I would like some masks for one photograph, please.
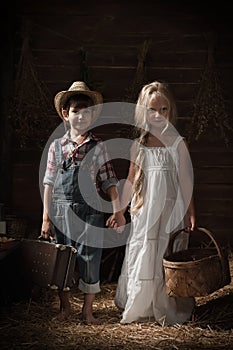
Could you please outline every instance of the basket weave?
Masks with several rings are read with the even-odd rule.
[[[190,248],[173,253],[172,252],[174,240],[184,230],[180,230],[173,234],[168,247],[168,255],[163,260],[163,264],[165,273],[166,291],[169,296],[176,297],[192,297],[205,296],[217,290],[230,283],[231,279],[229,265],[228,256],[225,250],[221,248],[211,232],[204,228],[199,227],[197,230],[202,231],[210,237],[216,248]]]

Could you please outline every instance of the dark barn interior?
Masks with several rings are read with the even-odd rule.
[[[122,1],[106,0],[84,2],[79,0],[35,1],[21,0],[16,3],[10,0],[1,4],[1,16],[0,157],[0,209],[1,235],[18,239],[35,239],[39,236],[42,216],[42,201],[40,192],[41,160],[48,139],[61,122],[54,108],[53,99],[57,92],[68,88],[74,80],[84,80],[91,89],[100,91],[104,98],[104,103],[119,102],[135,103],[143,85],[154,80],[169,82],[176,97],[178,112],[177,131],[188,140],[194,173],[194,195],[198,226],[206,227],[216,235],[220,244],[231,249],[233,244],[233,97],[232,92],[233,70],[233,40],[231,4],[226,1],[215,3],[208,1],[173,1],[147,0],[140,2],[129,0]],[[120,338],[114,344],[109,340],[114,338],[111,328],[119,321],[119,314],[109,305],[111,319],[103,312],[102,317],[108,323],[105,328],[106,337],[94,346],[91,340],[94,333],[87,339],[87,333],[79,334],[80,348],[73,344],[78,340],[70,339],[64,330],[65,345],[57,343],[59,328],[53,328],[54,343],[48,345],[46,335],[49,330],[40,318],[39,334],[43,339],[42,348],[38,338],[23,338],[23,325],[29,324],[28,314],[19,316],[27,323],[18,323],[18,333],[21,343],[17,347],[12,339],[8,348],[51,349],[55,348],[78,349],[122,348]],[[103,252],[101,275],[102,282],[109,283],[117,281],[124,255],[124,246],[114,249],[107,249]],[[21,285],[16,301],[28,295],[29,287],[20,271],[16,255],[12,261],[1,263],[2,278],[12,291],[16,284]],[[131,129],[120,124],[106,124],[96,129],[94,133],[106,140],[131,136]],[[181,345],[190,328],[174,329],[174,342],[149,344],[147,348],[164,349],[186,349],[192,349],[192,339],[186,345]],[[128,161],[116,158],[113,162],[118,178],[123,180],[127,175]],[[222,343],[224,348],[232,349],[233,339],[226,343],[227,336],[214,333],[213,345]],[[42,316],[41,305],[31,306],[33,318],[29,321],[36,330],[38,315]],[[108,303],[108,296],[112,300],[114,290],[106,286],[100,300],[100,306]],[[145,341],[143,337],[131,343],[133,349],[143,349]],[[205,332],[212,331],[209,326],[214,327],[216,316],[207,319]],[[225,325],[221,324],[224,331],[232,327],[232,313]],[[229,309],[232,304],[232,289],[226,289],[230,301],[224,305]],[[193,349],[213,349],[200,341]],[[2,349],[8,349],[7,334],[2,341]],[[161,330],[150,325],[150,331],[160,335]],[[202,338],[202,334],[196,332],[195,341]],[[125,349],[131,349],[127,337]],[[203,326],[202,312],[198,326]],[[80,313],[78,299],[73,298]],[[8,323],[3,323],[2,331],[8,327]],[[192,243],[199,243],[199,234]],[[12,314],[10,322],[16,319],[16,314]],[[123,328],[118,329],[124,339]],[[8,278],[15,273],[17,279]],[[161,332],[161,339],[165,339]]]
[[[1,220],[6,222],[7,234],[16,238],[36,238],[40,232],[42,205],[39,184],[40,163],[43,151],[51,134],[61,122],[55,111],[53,104],[53,97],[58,91],[68,88],[74,80],[83,80],[93,89],[99,90],[104,95],[104,103],[115,102],[126,102],[135,103],[140,89],[144,84],[153,80],[167,81],[171,86],[177,101],[178,113],[177,130],[188,139],[194,172],[194,193],[197,215],[197,224],[206,227],[215,233],[224,245],[232,245],[232,198],[233,190],[232,161],[232,114],[233,102],[231,90],[231,84],[233,76],[231,20],[229,14],[229,5],[225,2],[219,10],[215,4],[182,1],[174,2],[147,1],[142,4],[131,1],[120,2],[110,1],[92,2],[69,1],[47,2],[42,5],[39,1],[30,2],[22,0],[12,7],[10,3],[2,5],[1,104],[1,200]],[[120,124],[108,124],[96,129],[96,133],[105,140],[126,136],[127,130]],[[114,165],[119,179],[126,178],[128,162],[121,159],[114,159]]]
[[[53,97],[59,90],[68,88],[74,80],[84,80],[93,89],[99,90],[103,94],[105,103],[114,102],[126,102],[135,103],[142,85],[155,79],[169,82],[177,99],[178,115],[177,130],[188,140],[194,171],[194,193],[197,215],[197,224],[207,228],[216,234],[224,245],[232,245],[233,160],[232,153],[232,111],[233,103],[231,88],[233,70],[232,57],[232,34],[228,8],[225,2],[219,10],[214,4],[195,2],[187,3],[183,1],[177,2],[146,1],[143,5],[130,1],[121,2],[107,1],[82,3],[78,1],[49,1],[42,5],[40,1],[31,2],[22,0],[15,5],[3,4],[2,16],[1,113],[1,178],[0,185],[1,221],[5,221],[8,235],[17,238],[36,238],[40,232],[42,205],[39,184],[40,164],[44,148],[51,134],[61,122],[53,105]],[[96,133],[105,140],[129,135],[129,131],[122,124],[106,125],[96,129]],[[126,178],[128,162],[121,159],[113,159],[114,165],[119,179]]]
[[[232,112],[233,102],[231,88],[233,70],[232,59],[232,33],[227,2],[223,4],[219,10],[214,4],[195,2],[171,2],[147,1],[142,4],[131,1],[120,2],[108,1],[82,3],[78,1],[45,2],[42,6],[40,1],[20,1],[11,8],[10,3],[1,5],[2,29],[1,100],[1,200],[3,204],[8,231],[20,236],[36,236],[40,229],[42,205],[39,188],[39,166],[43,149],[52,131],[61,123],[53,105],[53,97],[60,90],[69,87],[74,80],[85,80],[91,88],[101,91],[104,97],[104,102],[136,102],[138,92],[143,84],[155,79],[165,81],[171,84],[177,100],[178,110],[178,131],[190,140],[190,148],[195,177],[194,192],[199,225],[207,227],[216,233],[223,242],[232,242],[232,178]],[[105,126],[96,132],[106,140],[124,134],[125,129],[120,127]],[[127,174],[127,162],[116,161],[117,174],[120,179]],[[201,106],[207,110],[207,127],[201,115]]]

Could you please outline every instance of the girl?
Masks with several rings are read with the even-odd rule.
[[[176,108],[174,100],[167,84],[155,81],[143,87],[139,95],[135,112],[135,121],[139,136],[132,147],[131,160],[128,176],[122,194],[122,207],[126,208],[132,196],[131,207],[131,231],[127,245],[123,265],[116,292],[115,302],[118,307],[123,309],[121,323],[129,323],[135,321],[143,321],[154,320],[163,325],[172,325],[176,323],[182,323],[190,319],[194,305],[194,298],[173,298],[166,295],[162,261],[166,252],[171,234],[180,228],[184,228],[189,231],[195,228],[195,218],[192,194],[192,167],[188,151],[185,142],[173,126],[176,116]],[[175,243],[175,250],[187,248],[188,234],[184,233]]]
[[[52,142],[49,149],[47,163],[47,167],[44,179],[44,207],[41,234],[44,238],[55,233],[56,243],[75,246],[77,250],[77,258],[79,274],[79,288],[84,294],[84,302],[82,312],[83,320],[88,324],[98,324],[98,320],[93,316],[92,307],[96,292],[100,291],[99,273],[101,257],[102,232],[101,230],[104,226],[104,215],[102,211],[98,195],[100,188],[107,193],[112,202],[114,219],[118,226],[124,226],[125,222],[123,212],[119,210],[118,193],[116,188],[117,180],[112,165],[109,160],[103,142],[89,131],[90,127],[99,114],[102,102],[102,95],[98,92],[90,90],[84,82],[74,82],[68,90],[59,92],[54,99],[56,109],[59,115],[69,127],[64,136]],[[58,319],[64,319],[70,314],[70,305],[68,291],[59,291],[61,313]],[[120,227],[113,226],[120,233]]]

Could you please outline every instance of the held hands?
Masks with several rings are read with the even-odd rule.
[[[117,212],[112,215],[107,219],[106,224],[107,227],[112,228],[116,230],[116,232],[121,233],[123,232],[125,224],[126,224],[126,220],[122,211],[118,211],[120,212]]]

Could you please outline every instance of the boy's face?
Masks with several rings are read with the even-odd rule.
[[[71,129],[73,129],[72,128],[81,132],[85,131],[91,125],[92,121],[93,113],[92,108],[94,107],[87,107],[87,106],[82,104],[82,103],[77,102],[71,104],[69,109],[68,110],[64,110],[62,111],[64,119],[68,121],[69,121]]]

